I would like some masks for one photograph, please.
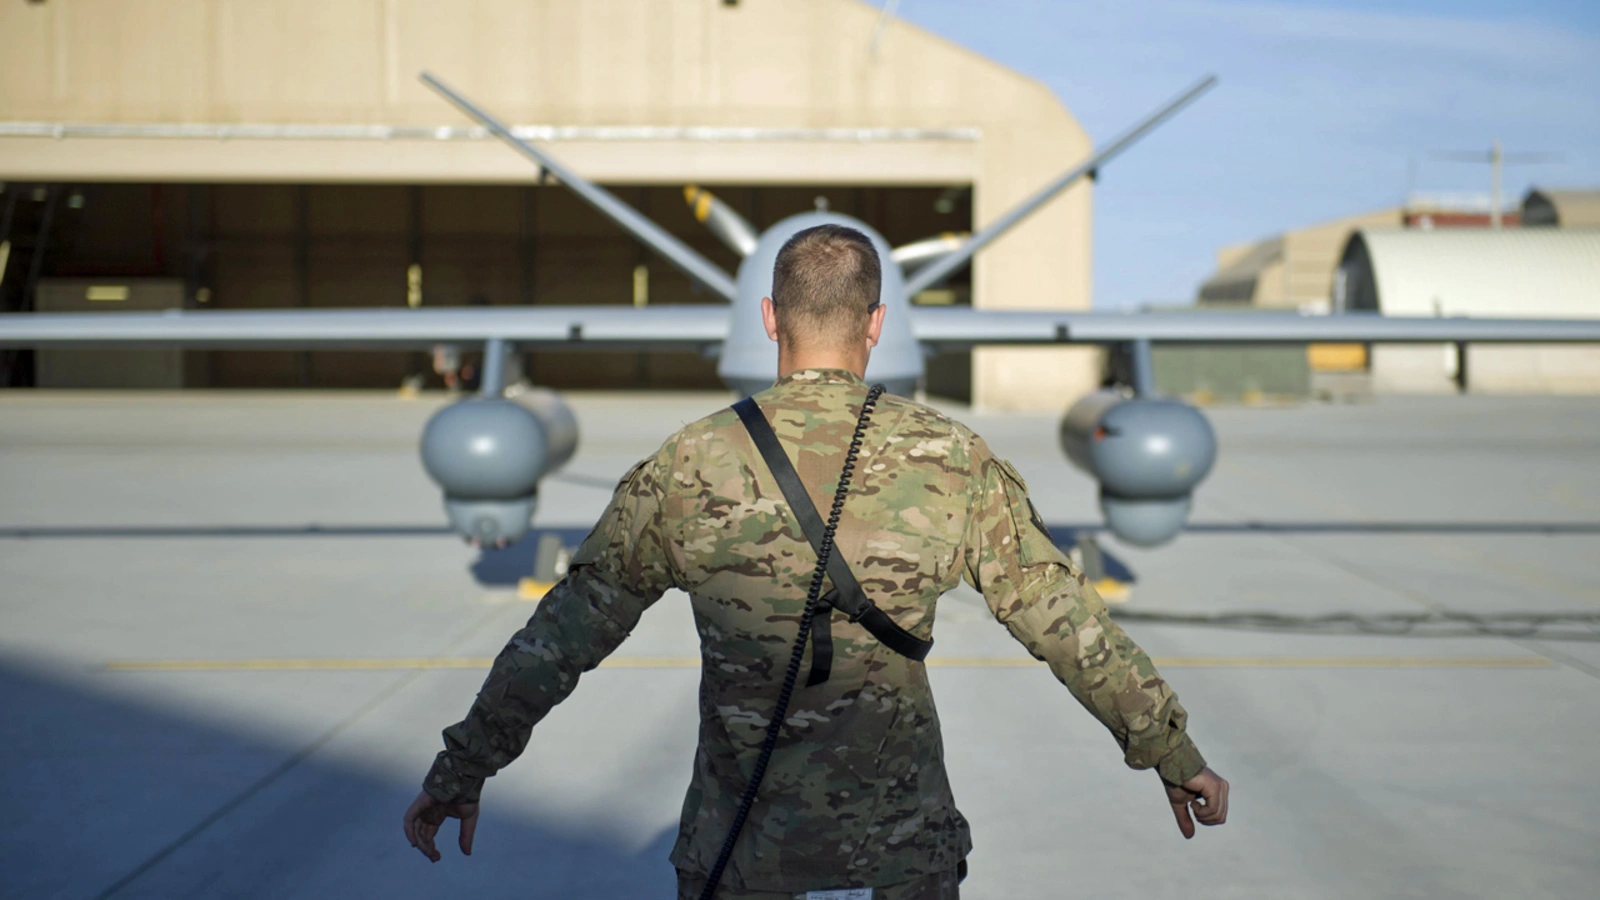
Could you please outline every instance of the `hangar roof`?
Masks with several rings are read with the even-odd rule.
[[[986,163],[975,146],[1031,141],[1052,147],[1059,165],[1088,149],[1085,135],[1048,87],[898,19],[870,50],[880,10],[857,0],[725,3],[707,0],[280,0],[269,3],[167,0],[157,3],[0,3],[0,137],[19,179],[427,180],[430,166],[442,180],[526,180],[527,166],[487,140],[435,141],[435,128],[470,124],[416,80],[426,68],[513,124],[567,128],[539,138],[564,140],[576,169],[615,182],[770,181],[790,172],[792,181],[962,183]],[[294,140],[230,134],[226,153],[218,153],[217,127],[312,126]],[[128,127],[189,125],[194,136],[129,136]],[[818,136],[828,129],[873,129],[844,143]],[[161,168],[178,145],[190,173]],[[53,125],[52,138],[24,136]],[[315,130],[331,127],[355,131],[333,136]],[[101,126],[96,138],[80,126]]]
[[[1198,300],[1201,304],[1248,304],[1267,307],[1292,307],[1326,302],[1339,252],[1351,233],[1360,227],[1399,224],[1403,218],[1403,209],[1392,207],[1307,225],[1253,244],[1230,245],[1219,250],[1217,270],[1199,287]]]
[[[1352,297],[1350,309],[1375,308],[1364,301],[1375,300],[1377,310],[1390,315],[1580,318],[1600,317],[1600,228],[1516,229],[1363,229],[1350,237],[1339,264]]]
[[[1219,251],[1219,259],[1228,258],[1228,262],[1222,265],[1200,286],[1198,297],[1200,303],[1253,303],[1257,292],[1257,283],[1264,270],[1283,259],[1284,237],[1280,235],[1251,245],[1231,246]]]

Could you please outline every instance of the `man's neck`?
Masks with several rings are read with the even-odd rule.
[[[866,354],[856,354],[803,348],[787,349],[780,344],[779,353],[778,378],[782,378],[794,372],[806,369],[825,368],[846,370],[864,378],[867,362]]]

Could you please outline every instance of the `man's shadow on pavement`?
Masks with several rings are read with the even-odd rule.
[[[7,748],[0,769],[0,790],[17,812],[0,822],[0,895],[21,897],[50,896],[110,898],[197,896],[253,898],[444,897],[675,898],[675,876],[667,858],[676,828],[666,829],[641,850],[627,849],[579,825],[567,830],[534,821],[492,801],[485,805],[473,857],[460,856],[453,820],[437,836],[445,860],[433,865],[407,844],[400,830],[401,814],[419,789],[417,783],[353,766],[333,753],[314,753],[116,694],[129,678],[164,677],[155,673],[87,673],[81,678],[52,676],[19,661],[0,659],[0,746]],[[109,678],[106,691],[86,683]],[[417,781],[429,759],[417,758]]]

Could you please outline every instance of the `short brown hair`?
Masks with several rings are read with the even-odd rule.
[[[878,305],[881,288],[881,265],[877,250],[869,238],[859,230],[836,224],[825,224],[799,231],[787,240],[775,259],[771,297],[774,303],[780,340],[790,347],[796,338],[808,343],[817,342],[833,346],[843,346],[865,333],[869,312]]]

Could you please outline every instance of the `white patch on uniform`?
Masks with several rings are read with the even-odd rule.
[[[1086,657],[1098,651],[1098,645],[1103,633],[1098,620],[1090,620],[1077,634],[1080,657]]]
[[[873,900],[873,888],[853,888],[851,889],[843,889],[819,891],[808,891],[804,896],[806,900]]]

